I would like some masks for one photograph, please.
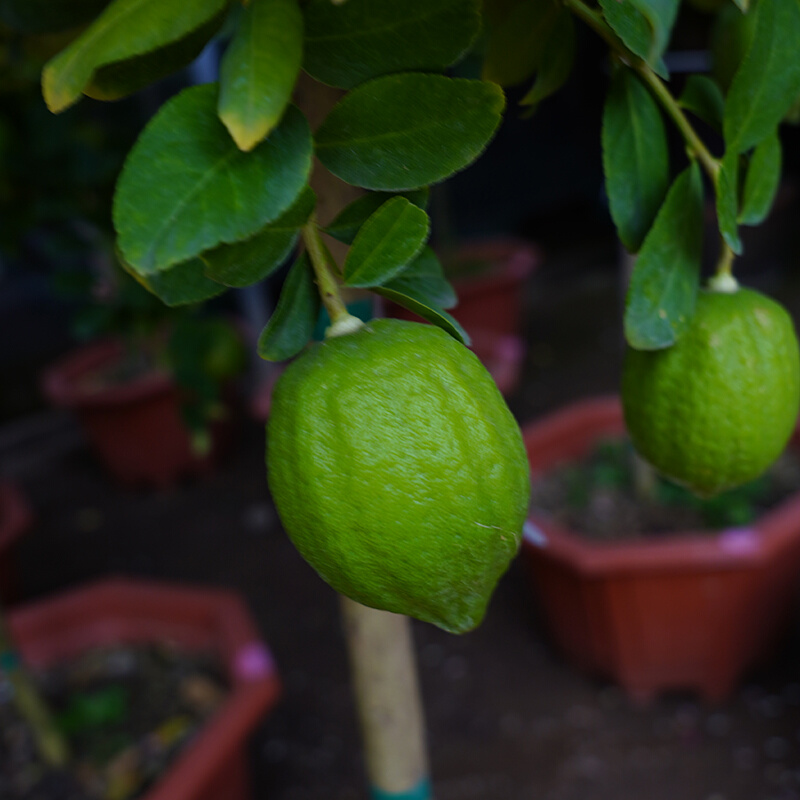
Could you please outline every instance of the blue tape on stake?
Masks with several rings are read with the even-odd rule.
[[[398,793],[388,792],[372,787],[371,790],[371,796],[372,800],[432,800],[432,794],[430,780],[424,779],[416,786],[409,790]]]

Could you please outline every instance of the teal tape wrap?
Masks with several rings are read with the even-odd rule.
[[[424,779],[418,785],[409,790],[398,793],[388,792],[372,787],[371,790],[371,800],[432,800],[431,785],[429,779]]]
[[[9,650],[0,651],[0,671],[4,671],[9,672],[19,667],[20,661],[19,657],[15,651]]]

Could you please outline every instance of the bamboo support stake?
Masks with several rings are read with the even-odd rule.
[[[428,772],[422,704],[418,685],[410,623],[407,617],[366,607],[342,596],[342,614],[364,744],[367,770],[373,800],[432,800],[432,795]]]

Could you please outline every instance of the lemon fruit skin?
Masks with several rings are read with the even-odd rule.
[[[434,325],[380,318],[354,332],[315,344],[288,367],[276,385],[267,432],[268,483],[284,527],[302,556],[337,591],[362,604],[414,617],[458,634],[474,628],[482,620],[493,589],[519,547],[530,494],[529,466],[519,427],[491,377],[473,353]]]
[[[786,445],[795,426],[800,400],[800,355],[792,319],[781,305],[754,290],[740,289],[732,293],[700,291],[695,314],[688,329],[674,346],[664,350],[640,351],[628,348],[623,369],[622,398],[626,424],[637,451],[661,473],[701,495],[708,497],[756,478],[776,459]]]

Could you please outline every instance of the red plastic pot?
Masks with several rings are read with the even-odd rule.
[[[185,475],[198,474],[209,470],[224,438],[218,430],[210,456],[200,458],[193,452],[189,435],[181,417],[181,397],[178,389],[167,372],[159,370],[148,372],[125,382],[101,385],[91,380],[92,376],[118,362],[124,355],[124,345],[115,341],[104,341],[87,346],[71,354],[45,372],[42,383],[46,397],[56,406],[70,409],[76,413],[95,452],[114,477],[122,483],[130,485],[169,486]]]
[[[89,648],[117,643],[169,641],[188,648],[215,652],[225,666],[232,690],[227,700],[142,800],[248,800],[251,796],[246,747],[249,735],[277,700],[281,688],[272,655],[259,637],[257,629],[241,599],[235,593],[219,590],[195,589],[113,578],[14,610],[9,619],[11,632],[25,661],[32,667],[45,667]]]
[[[30,527],[32,516],[29,505],[16,485],[8,481],[0,481],[0,601],[6,605],[16,599],[18,593],[16,559],[19,540]]]
[[[665,689],[693,689],[709,701],[721,701],[729,695],[746,670],[768,655],[789,619],[800,580],[800,492],[761,517],[753,526],[715,532],[680,531],[653,539],[605,542],[591,541],[533,512],[526,525],[522,552],[554,641],[576,664],[590,672],[614,679],[636,699],[647,700]],[[585,456],[599,439],[625,431],[619,399],[613,397],[583,401],[522,428],[533,476],[565,462]]]
[[[491,239],[483,241],[468,242],[457,249],[452,259],[453,264],[469,262],[486,262],[486,269],[468,277],[452,279],[459,299],[458,305],[450,311],[471,336],[479,330],[490,331],[503,336],[519,336],[521,331],[526,281],[541,261],[539,250],[531,244],[513,239]],[[419,321],[419,317],[399,306],[387,302],[387,314],[394,317]]]

